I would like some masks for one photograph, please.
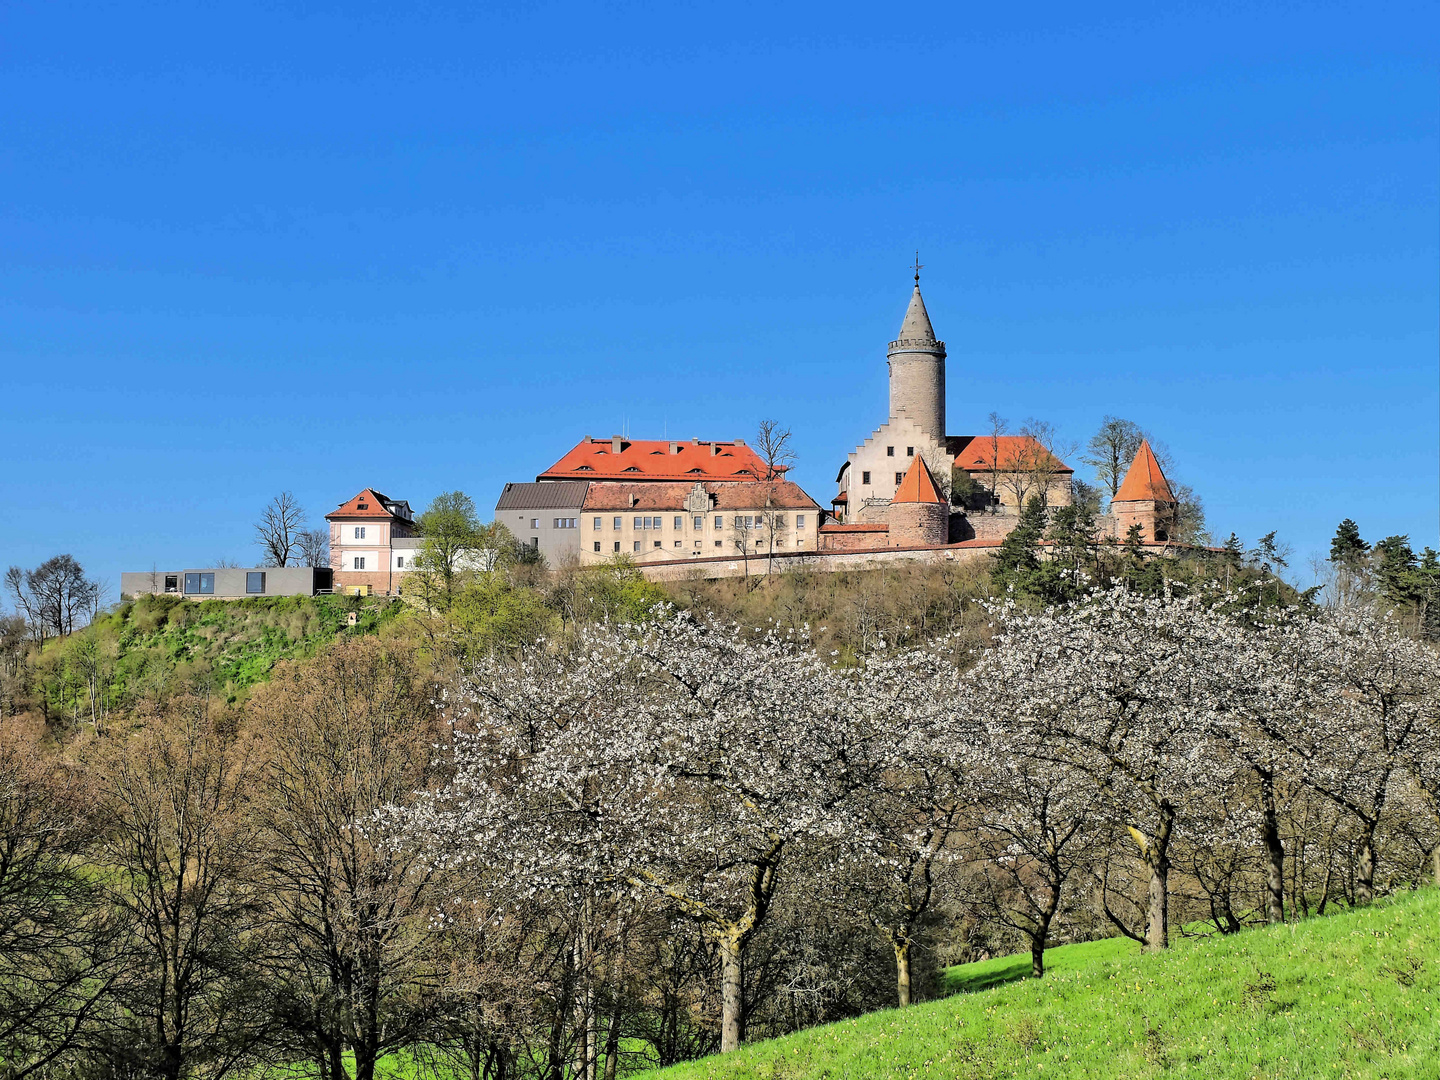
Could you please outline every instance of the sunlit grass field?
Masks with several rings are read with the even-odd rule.
[[[714,1057],[646,1075],[659,1080],[841,1080],[845,1078],[1135,1078],[1185,1076],[1221,1080],[1344,1078],[1434,1079],[1440,1076],[1440,891],[1431,888],[1357,910],[1226,937],[1183,939],[1166,955],[1141,955],[1133,943],[1119,938],[1049,950],[1044,980],[1028,979],[1029,956],[1007,957],[951,969],[947,979],[954,996],[903,1010],[890,1010],[747,1046],[725,1058]]]

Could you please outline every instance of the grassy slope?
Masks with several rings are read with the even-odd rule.
[[[1052,966],[1042,982],[1022,978],[1029,959],[1009,957],[951,970],[951,984],[965,993],[903,1011],[891,1010],[749,1046],[724,1059],[712,1058],[652,1074],[659,1080],[690,1078],[811,1080],[870,1077],[1094,1077],[1315,1078],[1319,1077],[1434,1078],[1440,1075],[1440,891],[1429,889],[1366,909],[1228,937],[1186,941],[1166,955],[1141,956],[1128,941],[1108,941],[1058,948],[1048,953]]]
[[[258,598],[196,602],[177,598],[149,596],[124,604],[96,620],[95,631],[114,648],[114,686],[120,697],[149,678],[164,678],[172,674],[209,680],[218,692],[231,699],[267,678],[278,661],[312,655],[318,648],[344,634],[372,634],[399,615],[403,606],[393,602],[336,596]],[[357,613],[357,627],[348,627],[349,613]],[[56,641],[47,649],[63,650],[68,642]]]

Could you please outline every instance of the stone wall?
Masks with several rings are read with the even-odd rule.
[[[888,516],[890,546],[899,547],[924,546],[939,546],[948,542],[948,527],[949,511],[946,505],[938,503],[920,503],[903,502],[890,504]]]

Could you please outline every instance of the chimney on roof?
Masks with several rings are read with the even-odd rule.
[[[733,440],[735,445],[740,446],[744,446],[747,444],[743,438],[737,438]]]
[[[720,452],[719,445],[713,441],[710,445],[710,457],[718,456]]]
[[[634,508],[638,501],[638,497],[634,494],[630,494],[628,497],[629,507]]]
[[[680,452],[680,443],[673,441],[669,442],[669,453],[674,456]]]
[[[613,435],[611,441],[611,452],[618,455],[622,451],[623,445],[623,441],[622,437],[618,435]]]

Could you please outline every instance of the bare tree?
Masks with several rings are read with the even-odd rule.
[[[1000,439],[1008,433],[1010,422],[992,410],[987,419],[990,429],[986,438],[989,450],[988,459],[990,479],[991,512],[999,513],[1000,469]],[[1018,508],[1023,510],[1023,501]]]
[[[71,555],[54,556],[31,571],[13,565],[6,571],[5,584],[38,639],[43,642],[49,631],[58,636],[70,633],[94,611],[99,586],[86,578],[83,568]]]
[[[288,566],[300,546],[300,539],[306,523],[306,515],[291,492],[285,491],[274,497],[263,510],[260,520],[255,525],[256,543],[262,548],[266,565],[281,567]]]
[[[104,810],[114,824],[103,848],[103,879],[115,909],[127,920],[130,950],[93,1053],[103,1062],[164,1080],[200,1075],[221,1079],[237,1066],[258,1031],[250,1004],[260,996],[246,950],[253,943],[254,893],[244,887],[254,856],[253,828],[244,813],[255,777],[245,742],[234,742],[205,698],[187,698],[152,716],[134,736],[101,744],[108,798]]]
[[[1020,428],[1020,438],[1002,463],[997,461],[995,468],[1000,471],[1000,483],[1014,495],[1018,513],[1022,511],[1031,496],[1039,497],[1042,507],[1048,507],[1058,478],[1064,470],[1062,455],[1073,453],[1074,445],[1062,443],[1054,426],[1051,422],[1030,418]]]
[[[1090,439],[1081,460],[1092,467],[1097,482],[1113,500],[1145,435],[1139,426],[1131,421],[1106,414],[1099,430]]]
[[[297,543],[299,558],[302,565],[314,568],[330,567],[329,531],[325,529],[308,529],[300,532],[297,537]]]
[[[796,458],[796,454],[791,443],[792,434],[789,428],[782,428],[777,420],[765,419],[760,422],[756,439],[756,448],[765,465],[765,474],[763,480],[770,481],[780,478],[793,464]]]

